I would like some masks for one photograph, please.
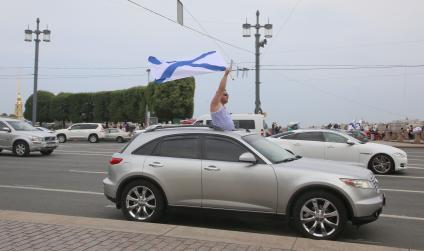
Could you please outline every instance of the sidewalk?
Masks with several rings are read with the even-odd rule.
[[[318,241],[302,238],[221,230],[173,225],[132,222],[126,221],[91,218],[14,211],[0,210],[0,250],[103,250],[225,250],[274,250],[339,250],[372,251],[376,250],[409,251],[406,249],[331,241]]]
[[[400,143],[401,142],[391,141],[369,141],[372,143],[376,143],[388,145],[395,147],[402,148],[423,148],[424,150],[424,144],[414,144],[412,141],[408,142],[408,141]]]

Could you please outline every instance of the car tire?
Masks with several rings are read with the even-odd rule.
[[[91,134],[90,136],[89,134],[88,141],[91,143],[97,143],[98,141],[98,136],[95,134]]]
[[[369,168],[374,174],[378,174],[382,175],[392,173],[394,170],[394,163],[393,159],[389,156],[385,154],[377,154],[371,158],[369,162]]]
[[[68,140],[67,139],[66,135],[62,134],[59,134],[57,137],[59,141],[59,143],[64,143]]]
[[[44,150],[39,152],[42,153],[40,154],[47,156],[45,155],[49,155],[53,153],[53,150]]]
[[[124,141],[124,139],[123,138],[119,136],[119,137],[116,138],[116,141],[119,143],[123,143]]]
[[[304,194],[297,198],[292,211],[293,220],[293,224],[302,235],[309,238],[321,240],[326,240],[335,239],[343,230],[347,222],[347,210],[342,200],[333,194],[325,191],[312,191]]]
[[[125,217],[129,220],[134,221],[151,222],[155,222],[159,220],[163,213],[165,208],[165,201],[162,193],[157,186],[152,183],[148,181],[142,180],[137,180],[129,183],[124,189],[121,198],[122,211]]]
[[[20,157],[24,157],[29,155],[30,151],[29,148],[29,146],[25,141],[19,140],[20,141],[16,141],[13,146],[13,152],[16,156]]]

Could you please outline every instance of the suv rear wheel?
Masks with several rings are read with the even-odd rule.
[[[342,201],[337,196],[325,191],[316,191],[312,192],[306,193],[297,199],[293,211],[294,223],[299,232],[306,237],[323,240],[336,238],[343,230],[347,221],[347,211]]]
[[[124,139],[120,136],[116,138],[116,141],[119,143],[123,143],[124,141]]]
[[[66,136],[63,134],[61,134],[57,136],[58,139],[60,143],[65,143],[67,140]]]
[[[20,141],[22,140],[15,142],[13,146],[13,153],[18,156],[21,157],[28,156],[29,154],[29,148],[28,144],[24,141]]]
[[[158,220],[161,216],[164,210],[165,206],[164,199],[161,192],[155,185],[150,182],[141,180],[137,180],[128,184],[123,191],[121,199],[122,211],[125,217],[130,220],[134,221],[138,221],[153,222]]]
[[[90,143],[97,143],[98,141],[98,136],[95,134],[91,134],[88,139]]]

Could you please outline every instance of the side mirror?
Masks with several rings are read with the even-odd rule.
[[[7,127],[4,127],[0,129],[0,131],[2,131],[9,132],[10,134],[11,130],[11,129]]]
[[[356,143],[350,139],[348,139],[346,143],[349,145],[353,145]]]
[[[241,154],[239,158],[239,161],[242,162],[257,163],[257,159],[256,158],[253,154],[249,152],[244,152],[246,153]]]

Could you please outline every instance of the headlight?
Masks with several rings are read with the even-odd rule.
[[[402,158],[406,158],[408,156],[406,154],[399,152],[397,152],[393,154],[394,156]]]
[[[31,137],[31,141],[34,142],[40,142],[44,139],[42,137],[32,136]]]
[[[373,187],[372,183],[368,180],[358,179],[353,179],[341,178],[340,180],[346,184],[347,185],[357,188],[369,189],[373,188]]]

